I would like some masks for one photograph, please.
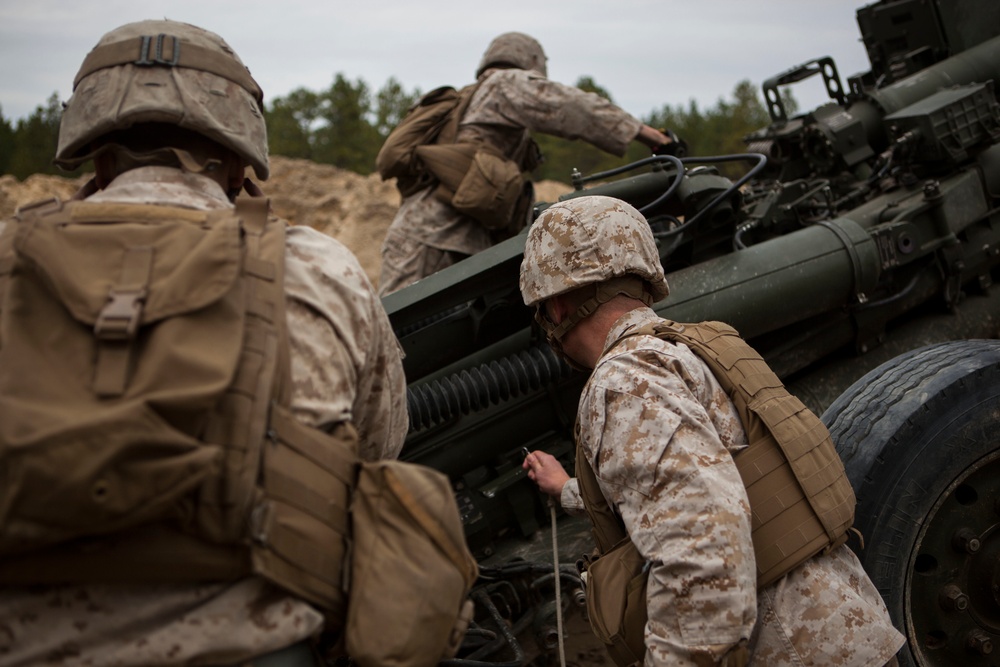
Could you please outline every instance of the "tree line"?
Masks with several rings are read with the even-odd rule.
[[[271,100],[265,109],[270,154],[311,160],[364,174],[372,173],[376,156],[384,140],[422,93],[419,89],[407,89],[393,77],[375,91],[362,79],[351,80],[338,72],[329,88],[319,92],[301,88]],[[768,124],[769,116],[756,89],[748,79],[737,83],[729,99],[720,97],[714,106],[703,109],[694,101],[674,107],[666,105],[640,119],[654,127],[669,128],[686,141],[693,155],[714,155],[744,152],[743,136]],[[0,174],[11,174],[21,180],[34,173],[74,176],[82,171],[67,173],[51,164],[56,148],[62,108],[57,94],[53,93],[44,105],[39,105],[32,114],[15,122],[5,118],[0,107]],[[536,180],[554,179],[567,183],[574,168],[587,175],[649,156],[647,148],[633,144],[624,159],[609,155],[583,142],[565,140],[545,135],[535,137],[546,159],[533,175]],[[610,93],[588,77],[580,77],[576,86],[614,101]],[[791,114],[798,106],[788,93],[784,101]]]

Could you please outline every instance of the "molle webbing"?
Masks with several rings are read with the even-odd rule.
[[[706,363],[735,405],[747,434],[749,446],[735,455],[734,460],[746,487],[752,513],[752,536],[756,557],[759,589],[766,586],[812,556],[843,544],[854,517],[855,497],[842,463],[826,428],[816,415],[790,394],[759,354],[743,341],[732,327],[720,322],[685,324],[664,321],[629,332],[618,341],[633,335],[650,335],[686,345]]]
[[[173,341],[175,354],[204,355],[206,325],[184,320],[221,308],[220,318],[238,322],[232,346],[239,346],[233,373],[206,414],[185,418],[196,444],[213,463],[205,477],[160,514],[143,516],[118,530],[108,527],[67,540],[54,537],[28,552],[4,552],[8,531],[21,525],[45,538],[27,519],[10,515],[0,527],[0,584],[58,583],[219,582],[256,574],[329,611],[331,624],[342,623],[345,599],[343,577],[348,531],[347,510],[356,475],[357,437],[351,423],[340,423],[331,434],[303,425],[290,413],[291,379],[284,296],[285,223],[268,215],[268,200],[239,198],[234,211],[196,211],[172,207],[80,202],[45,206],[15,224],[49,228],[72,224],[101,223],[118,239],[114,223],[145,223],[149,225],[194,225],[206,232],[205,240],[189,254],[154,243],[151,251],[126,249],[117,277],[103,312],[103,326],[113,333],[121,329],[121,337],[100,340],[101,316],[91,335],[85,327],[73,336],[95,336],[95,398],[75,398],[100,418],[105,409],[122,423],[121,413],[141,409],[146,386],[159,387],[159,397],[188,386],[203,390],[196,377],[188,384],[162,375],[164,354],[151,341]],[[208,283],[218,280],[221,263],[191,263],[193,255],[214,246],[213,230],[236,225],[239,233],[218,237],[235,248],[235,282],[225,298],[200,306],[183,303],[176,317],[151,314],[163,292],[172,293],[160,267],[148,281],[148,253],[167,268],[176,260],[195,267],[189,281]],[[103,345],[128,345],[128,359],[101,370]],[[0,281],[10,282],[10,228],[0,244]],[[119,438],[116,443],[127,454],[130,440]],[[30,456],[31,443],[22,443],[23,456]],[[69,316],[60,326],[76,331]],[[52,471],[74,483],[67,471]],[[208,322],[217,329],[223,319]]]

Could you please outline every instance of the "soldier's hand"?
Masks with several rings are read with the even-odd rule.
[[[652,149],[653,155],[669,155],[680,158],[686,156],[688,152],[688,146],[686,142],[669,129],[663,128],[660,131],[670,140]]]
[[[528,471],[528,477],[534,481],[542,492],[558,499],[565,484],[570,478],[558,460],[552,455],[540,450],[528,453],[521,466]]]

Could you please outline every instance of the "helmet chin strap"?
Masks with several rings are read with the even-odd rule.
[[[575,312],[565,318],[557,325],[547,318],[541,303],[536,306],[535,318],[545,332],[547,341],[555,353],[562,358],[572,367],[578,370],[586,370],[565,354],[562,342],[563,337],[578,323],[592,314],[604,303],[619,295],[627,296],[641,301],[648,306],[652,306],[653,298],[645,286],[645,281],[635,276],[626,276],[608,280],[582,289],[593,289],[594,295],[582,303]]]

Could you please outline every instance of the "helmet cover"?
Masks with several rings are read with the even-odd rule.
[[[477,79],[488,68],[497,66],[514,67],[520,69],[534,71],[543,76],[547,76],[546,56],[539,42],[530,36],[519,32],[509,32],[500,35],[493,39],[483,55],[476,72]]]
[[[525,304],[529,306],[537,305],[553,296],[620,277],[635,276],[645,280],[655,302],[666,297],[669,291],[651,229],[642,214],[626,202],[606,196],[584,196],[557,203],[544,210],[528,230],[520,276],[520,288]]]
[[[74,168],[87,159],[87,148],[91,142],[112,132],[145,123],[168,123],[198,133],[232,150],[253,167],[258,178],[265,180],[269,174],[267,139],[261,90],[237,55],[219,35],[193,25],[169,20],[149,20],[124,25],[104,35],[84,60],[74,82],[74,92],[63,111],[55,162],[62,167]]]

